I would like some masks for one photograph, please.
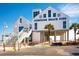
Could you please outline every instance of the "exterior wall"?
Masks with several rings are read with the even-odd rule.
[[[67,25],[66,29],[70,28],[69,27],[69,17],[66,15],[58,11],[51,7],[49,7],[43,11],[38,15],[34,18],[33,19],[33,25],[32,25],[34,31],[45,30],[45,28],[44,30],[45,25],[50,24],[54,25],[54,29],[56,30],[61,29],[59,30],[63,29],[63,21],[66,21],[66,27]],[[60,14],[62,16],[58,17],[59,16],[54,17],[53,18],[53,13]],[[51,17],[48,17],[48,10],[51,10]],[[37,30],[34,29],[35,28],[34,23],[37,23]],[[67,19],[65,20],[59,20],[59,18],[63,18],[64,17]],[[49,21],[49,19],[54,19],[57,18],[57,20],[53,20]],[[46,18],[43,17],[43,14],[46,14]],[[41,19],[48,19],[45,21],[43,21]],[[36,21],[38,20],[38,19],[42,21]],[[40,14],[42,17],[40,18]]]
[[[31,27],[32,27],[30,22],[25,18],[22,16],[18,17],[20,18],[15,22],[14,28],[14,32],[18,32],[20,26],[21,27],[22,26],[24,28],[28,29],[29,32],[30,28]],[[20,19],[22,19],[22,23],[20,23]]]
[[[32,32],[32,42],[35,43],[40,43],[40,32]]]
[[[40,32],[40,42],[44,42],[45,41],[45,37],[44,32]]]
[[[42,32],[38,32],[38,31],[47,30],[43,28],[46,26],[44,25],[50,24],[54,25],[54,29],[57,30],[69,29],[69,17],[63,13],[58,11],[55,9],[51,7],[49,7],[44,10],[40,12],[42,13],[38,14],[34,19],[33,17],[32,24],[32,28],[34,32],[33,35],[33,41],[38,41],[42,42],[44,39],[44,34]],[[51,10],[51,17],[48,17],[48,10]],[[66,21],[66,28],[63,28],[63,21]],[[57,13],[56,14],[56,17],[53,17],[53,13]],[[35,23],[37,23],[37,29],[35,29]],[[65,16],[66,19],[59,20],[61,19],[59,18],[64,18]],[[44,19],[43,15],[46,14],[46,17]],[[49,19],[56,19],[57,18],[57,20],[50,20],[49,22]],[[61,16],[57,16],[59,13],[60,15]],[[32,16],[33,16],[33,15],[32,14]],[[41,17],[40,18],[40,16],[41,16]],[[62,37],[62,39],[63,39],[63,38]]]
[[[69,31],[69,39],[72,41],[74,41],[74,29],[70,30]],[[79,39],[79,34],[76,34],[76,39]],[[77,31],[78,33],[79,28]]]
[[[56,21],[58,20],[54,21],[47,21],[37,22],[33,22],[33,30],[35,31],[34,27],[35,29],[34,23],[37,23],[37,28],[38,32],[40,30],[46,30],[44,29],[45,25],[50,24],[54,25],[54,29],[56,30],[60,29],[59,30],[63,29],[63,21],[60,20]],[[68,29],[68,27],[66,23],[67,28],[65,29]],[[67,21],[66,20],[66,22],[67,22]]]
[[[40,43],[45,41],[46,39],[45,34],[44,36],[44,32],[33,32],[32,35],[32,42],[35,43]]]

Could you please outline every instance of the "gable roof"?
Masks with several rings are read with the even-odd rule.
[[[50,5],[49,7],[45,9],[42,11],[40,12],[42,13],[38,14],[35,18],[32,19],[36,19],[37,18],[46,11],[50,9],[57,12],[62,14],[68,17],[69,17],[69,16],[59,11],[54,8],[53,9]]]
[[[15,23],[14,28],[18,27],[20,22],[19,23],[20,19],[21,17],[23,22],[23,23],[25,27],[27,27],[32,23],[24,17],[22,16],[21,15]]]

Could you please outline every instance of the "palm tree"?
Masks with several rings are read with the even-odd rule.
[[[3,50],[5,53],[5,44],[3,40],[4,35],[2,35],[2,39],[3,45]]]
[[[70,27],[70,29],[74,29],[74,38],[76,44],[76,32],[78,28],[79,30],[79,24],[77,23],[73,23]]]
[[[51,29],[52,30],[54,30],[54,26],[50,24],[46,24],[48,25],[45,25],[45,29],[49,29],[48,30],[47,34],[49,42],[50,44],[50,39],[49,38]]]

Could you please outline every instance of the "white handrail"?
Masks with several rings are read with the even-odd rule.
[[[21,43],[24,38],[28,38],[31,34],[32,33],[32,29],[27,33],[28,32],[23,32],[21,37],[16,41],[20,43]]]
[[[18,35],[19,37],[22,32],[23,34],[24,29],[24,27],[21,31],[21,32],[18,33]]]

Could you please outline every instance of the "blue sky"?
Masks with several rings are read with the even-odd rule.
[[[9,3],[5,3],[7,4],[4,3],[0,4],[0,32],[1,34],[3,29],[2,28],[4,23],[6,23],[8,26],[8,32],[12,32],[13,30],[13,26],[16,20],[21,16],[23,16],[30,21],[32,21],[32,10],[35,9],[42,9],[42,10],[48,7],[49,6],[51,6],[56,9],[70,16],[71,17],[70,22],[71,23],[75,22],[79,22],[79,4],[73,4],[59,3],[14,3],[16,4]]]

